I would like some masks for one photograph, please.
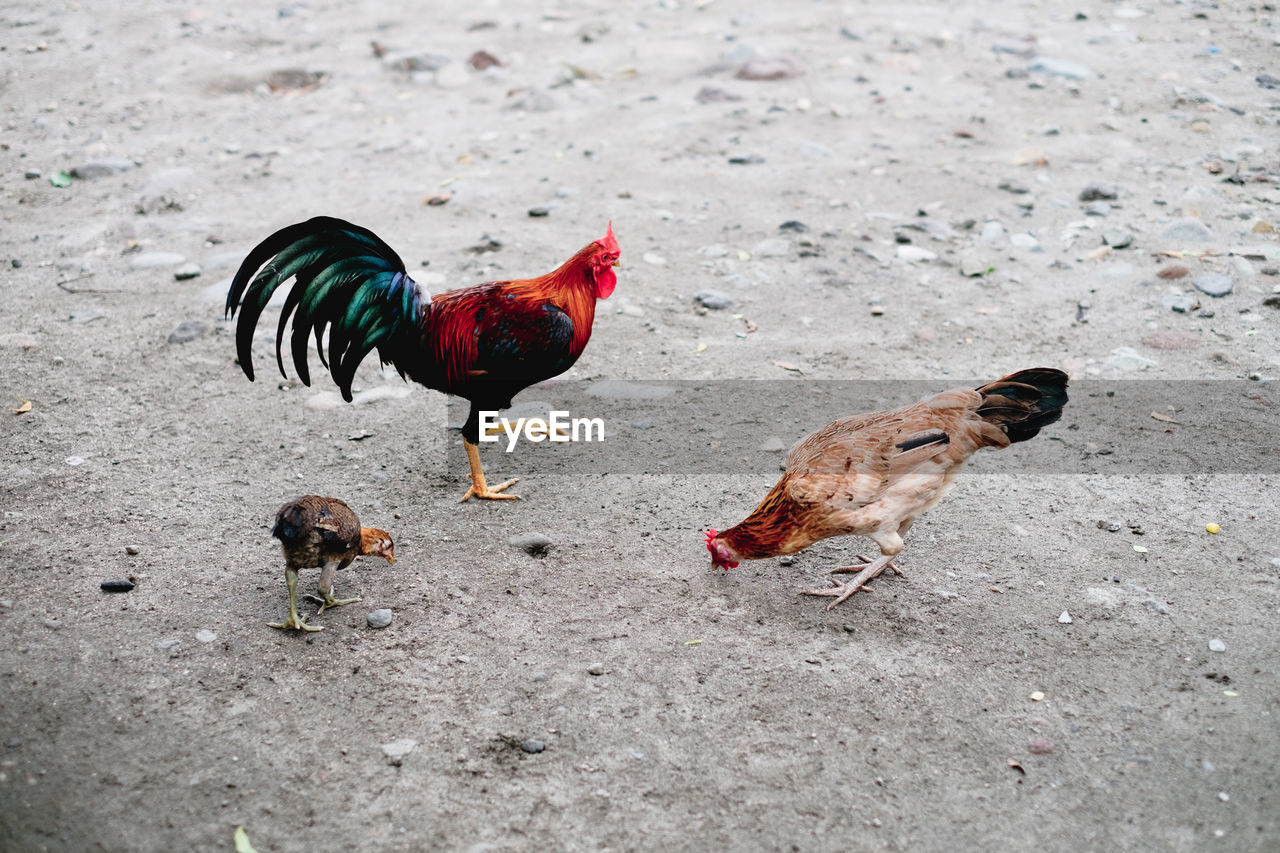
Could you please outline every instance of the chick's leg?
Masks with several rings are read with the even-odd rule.
[[[470,464],[472,484],[459,502],[464,502],[473,497],[496,500],[516,500],[519,496],[512,494],[500,494],[506,489],[518,482],[518,478],[512,479],[494,487],[489,487],[484,476],[479,456],[478,446],[470,442],[464,436],[464,443]]]
[[[333,596],[333,582],[337,569],[337,564],[332,562],[325,565],[322,570],[318,587],[321,595],[308,594],[306,597],[321,604],[315,615],[319,616],[326,608],[346,605],[359,602],[361,598],[338,599]]]
[[[289,605],[290,615],[286,621],[277,623],[268,623],[269,627],[280,629],[291,629],[305,631],[322,631],[324,627],[308,625],[303,618],[299,617],[296,607],[296,592],[298,581],[298,575],[295,569],[286,568],[286,580],[289,592]]]

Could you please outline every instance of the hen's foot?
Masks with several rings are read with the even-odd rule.
[[[299,617],[295,611],[285,622],[268,623],[269,627],[287,630],[291,629],[308,632],[316,632],[323,631],[324,627],[311,625],[306,622],[304,617]]]
[[[465,502],[473,497],[492,500],[518,500],[520,496],[512,494],[502,494],[503,491],[518,482],[520,478],[514,478],[496,486],[489,487],[482,481],[478,487],[474,482],[459,502]]]
[[[836,584],[828,588],[801,591],[800,594],[824,597],[832,597],[835,599],[825,609],[829,611],[859,591],[872,592],[871,588],[866,586],[866,582],[879,576],[885,569],[890,567],[892,556],[883,556],[860,567],[842,567],[842,571],[857,571],[858,573],[852,580],[844,584]]]
[[[830,570],[830,574],[845,573],[857,573],[862,571],[874,561],[870,560],[862,555],[855,555],[857,559],[862,560],[861,564],[853,566],[839,567]],[[889,569],[899,576],[904,576],[904,573],[899,569],[890,561],[884,568]]]

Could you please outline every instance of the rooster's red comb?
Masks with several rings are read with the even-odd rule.
[[[707,533],[705,541],[708,543],[712,542],[718,535],[717,529],[711,528]]]
[[[610,219],[607,228],[607,233],[604,237],[597,241],[606,251],[615,254],[620,254],[620,250],[612,229],[612,224]]]

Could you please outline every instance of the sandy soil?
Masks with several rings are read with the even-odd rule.
[[[4,6],[0,47],[1,375],[0,423],[0,849],[18,851],[229,850],[238,824],[260,850],[774,849],[1269,850],[1280,848],[1279,465],[1274,457],[1280,311],[1265,303],[1278,284],[1277,17],[1270,5],[1187,3],[572,3],[292,4],[227,3]],[[444,398],[365,365],[363,405],[337,405],[326,376],[311,389],[272,374],[269,314],[252,385],[240,373],[220,304],[237,261],[273,229],[323,212],[373,227],[432,290],[548,270],[614,222],[626,266],[572,380],[699,381],[722,395],[702,440],[666,450],[681,422],[607,385],[592,411],[668,467],[626,466],[604,446],[485,448],[492,478],[522,475],[519,504],[457,504],[466,476]],[[912,530],[898,577],[832,611],[797,594],[868,543],[830,540],[793,561],[750,562],[727,574],[710,570],[700,533],[741,519],[778,475],[778,446],[852,409],[830,405],[816,380],[870,380],[888,402],[1038,364],[1067,368],[1079,384],[1066,419],[1033,443],[978,459],[950,497]],[[322,634],[272,631],[287,599],[270,517],[283,500],[305,491],[337,495],[397,537],[397,565],[359,561],[338,584],[365,601],[321,615]],[[772,413],[742,418],[724,380],[795,382],[795,397]],[[1225,411],[1257,415],[1244,436],[1189,403],[1190,379],[1210,380]],[[1243,449],[1206,471],[1193,448],[1224,443]],[[554,542],[540,558],[507,543],[532,531]],[[1227,275],[1233,292],[1211,298],[1189,282]],[[1182,458],[1158,452],[1162,435],[1194,436]],[[729,309],[701,309],[694,296],[709,289],[733,299]],[[1091,211],[1079,194],[1095,181],[1115,186]],[[130,594],[102,593],[102,580],[136,578]],[[390,628],[365,626],[373,607],[393,608]],[[503,64],[477,72],[467,60],[483,49]],[[383,746],[407,739],[414,749],[392,761]],[[525,397],[560,405],[554,384]],[[784,79],[739,79],[743,66]],[[1130,391],[1159,388],[1169,407]],[[720,454],[748,429],[743,453]],[[1156,277],[1180,262],[1187,278]]]

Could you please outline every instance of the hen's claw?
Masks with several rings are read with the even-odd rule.
[[[269,627],[286,630],[290,629],[308,632],[317,632],[325,630],[322,626],[317,626],[311,625],[306,622],[305,617],[299,617],[297,613],[293,612],[285,622],[267,623]]]
[[[474,482],[459,502],[465,502],[473,497],[492,500],[518,500],[520,496],[513,494],[501,494],[501,492],[518,482],[520,478],[513,478],[495,487],[488,487],[482,477],[479,489]]]
[[[306,594],[305,597],[321,604],[321,606],[316,612],[315,616],[321,615],[327,608],[347,605],[360,602],[361,598],[338,599],[333,597],[332,590],[324,593],[323,596],[314,594]]]
[[[859,572],[854,578],[845,584],[835,584],[827,589],[801,590],[799,594],[835,598],[826,608],[828,612],[860,590],[871,592],[871,588],[866,586],[866,582],[877,577],[887,568],[892,568],[891,563],[894,555],[884,555],[859,567],[841,567],[832,572]]]

